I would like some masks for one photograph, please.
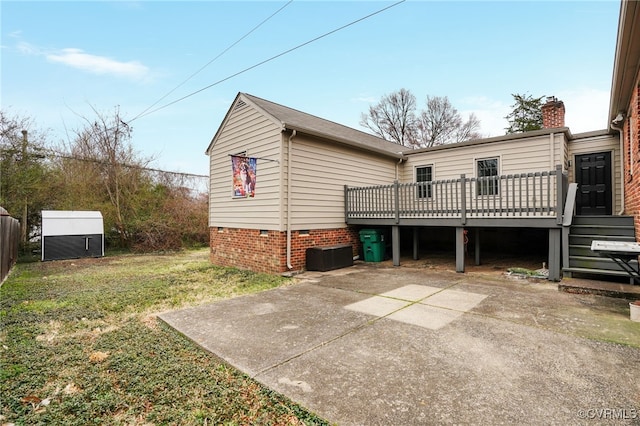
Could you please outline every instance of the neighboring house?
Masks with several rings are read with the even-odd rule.
[[[564,123],[564,104],[551,96],[543,107],[545,129],[423,149],[411,150],[368,134],[244,93],[238,94],[206,151],[210,158],[210,260],[217,264],[274,273],[304,270],[306,248],[350,243],[356,256],[360,247],[358,231],[364,227],[383,227],[391,231],[393,265],[399,265],[402,232],[413,236],[413,256],[417,257],[419,240],[431,239],[440,233],[450,233],[456,249],[456,270],[463,272],[467,241],[471,241],[478,263],[483,232],[490,229],[511,230],[534,229],[547,238],[549,279],[584,271],[583,263],[593,264],[584,236],[572,235],[572,217],[612,217],[627,214],[635,215],[636,235],[640,234],[638,211],[640,200],[639,125],[638,38],[638,2],[623,2],[611,102],[612,121],[622,112],[623,139],[615,128],[573,135]],[[588,222],[581,222],[588,230],[596,226]],[[607,268],[598,266],[597,273]]]

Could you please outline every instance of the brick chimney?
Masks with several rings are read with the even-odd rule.
[[[546,102],[541,108],[542,112],[543,124],[543,128],[552,128],[565,127],[565,110],[564,103],[560,101],[554,96],[550,96],[546,98]]]

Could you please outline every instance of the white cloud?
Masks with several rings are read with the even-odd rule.
[[[26,42],[20,41],[17,45],[17,49],[21,54],[28,55],[34,55],[41,54],[41,52],[39,48]]]
[[[43,56],[51,62],[63,64],[78,69],[100,75],[109,75],[139,80],[150,77],[150,69],[138,61],[134,61],[124,62],[115,60],[111,58],[89,54],[80,49],[74,48],[68,48],[57,51],[47,50],[24,41],[18,41],[16,45],[17,51],[24,55],[34,55]],[[20,39],[20,31],[15,31],[11,36]]]
[[[589,88],[563,90],[554,94],[559,99],[565,103],[565,124],[573,134],[607,129],[607,125],[610,91]],[[513,99],[509,98],[509,103],[485,97],[468,97],[460,100],[457,106],[460,113],[465,119],[472,111],[481,122],[481,133],[486,136],[500,136],[505,134],[505,129],[509,125],[505,118],[512,110]]]
[[[592,131],[602,130],[607,128],[610,92],[603,90],[589,88],[561,91],[555,96],[565,104],[565,123],[570,129],[573,134]]]
[[[72,67],[100,75],[114,75],[120,77],[139,79],[146,77],[149,73],[149,69],[138,61],[122,62],[106,57],[93,55],[86,53],[80,49],[72,48],[67,48],[62,50],[59,54],[46,53],[46,58],[50,61],[63,64]]]
[[[510,105],[498,100],[485,97],[466,97],[461,100],[460,106],[465,108],[457,108],[463,118],[466,119],[471,112],[480,120],[481,129],[480,133],[486,137],[500,136],[505,134],[505,129],[508,125],[507,121],[504,117],[510,113]]]
[[[370,103],[368,104],[379,102],[380,99],[373,96],[362,94],[350,99],[352,102],[356,102],[361,103],[359,102]]]

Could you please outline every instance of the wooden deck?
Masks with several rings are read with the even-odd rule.
[[[549,228],[549,280],[560,280],[561,233],[563,226],[563,210],[569,186],[567,176],[559,165],[554,170],[481,178],[468,178],[463,174],[455,179],[414,183],[401,183],[396,181],[391,184],[365,187],[344,187],[345,222],[349,225],[374,226],[390,226],[392,233],[393,264],[399,267],[400,251],[399,227],[404,226],[414,227],[414,259],[417,255],[417,228],[422,227],[454,227],[456,231],[456,270],[464,273],[464,242],[465,228],[502,227]],[[479,244],[475,250],[479,254]]]
[[[353,187],[345,186],[345,219],[347,224],[360,225],[455,226],[537,227],[550,228],[562,226],[562,208],[566,194],[567,178],[558,165],[557,170],[482,178],[468,178],[463,175],[456,179],[416,183],[401,183],[397,181],[392,184],[366,187]]]

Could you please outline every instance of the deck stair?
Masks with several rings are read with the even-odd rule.
[[[568,239],[568,266],[566,262],[567,258],[565,254],[565,265],[563,265],[563,273],[564,277],[570,277],[574,274],[601,275],[627,277],[627,273],[611,259],[603,257],[591,251],[591,242],[595,240],[616,241],[636,241],[633,216],[574,216],[570,229]],[[638,261],[631,261],[633,267],[638,268]]]

